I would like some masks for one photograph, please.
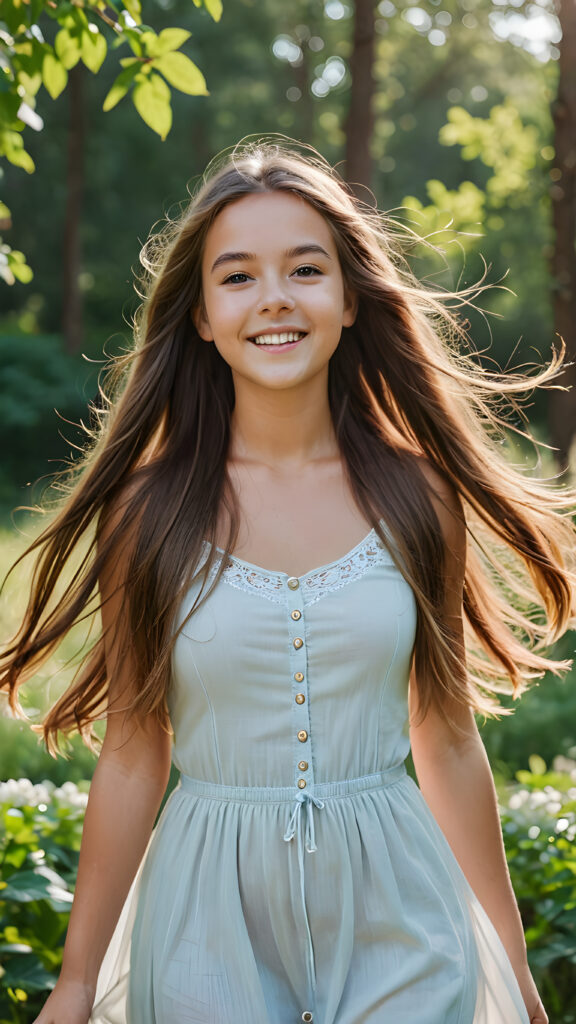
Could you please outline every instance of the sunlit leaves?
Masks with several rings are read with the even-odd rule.
[[[206,81],[201,71],[193,61],[180,51],[179,47],[190,38],[190,32],[177,28],[166,28],[158,34],[148,28],[142,32],[129,31],[129,41],[136,56],[122,59],[123,70],[117,78],[105,99],[103,109],[108,112],[133,88],[132,98],[137,111],[148,126],[164,139],[170,130],[172,124],[171,93],[169,85],[189,95],[207,95]]]
[[[222,15],[223,7],[222,0],[204,0],[204,5],[212,17],[215,21],[219,21]]]
[[[42,67],[42,80],[45,87],[53,99],[57,98],[65,88],[68,80],[68,75],[65,67],[53,52],[50,49],[45,55]]]
[[[166,79],[172,86],[185,93],[192,95],[207,95],[206,83],[203,75],[197,66],[187,57],[183,53],[176,52],[163,55],[154,61],[154,66]]]
[[[77,32],[73,34],[68,28],[63,28],[57,34],[54,41],[54,49],[57,56],[64,67],[68,70],[72,69],[80,60],[82,51]]]
[[[219,21],[222,15],[223,7],[222,0],[194,0],[195,6],[199,8],[204,6],[208,12],[215,21]]]
[[[99,71],[104,61],[107,54],[107,45],[105,37],[101,34],[95,26],[90,26],[88,31],[83,32],[81,38],[81,53],[83,62],[88,69],[95,74]]]
[[[508,101],[492,108],[487,118],[475,117],[460,106],[451,108],[448,113],[448,123],[441,129],[440,140],[445,146],[460,145],[463,159],[470,161],[478,159],[493,171],[487,183],[487,189],[495,206],[500,206],[510,201],[515,202],[530,189],[538,146],[538,132],[534,126],[524,124],[515,106]]]
[[[191,33],[186,30],[178,28],[169,28],[162,31],[157,35],[151,31],[146,31],[140,35],[140,40],[145,52],[147,56],[154,58],[164,54],[178,50],[190,37]]]
[[[133,60],[119,75],[112,86],[104,101],[103,108],[104,111],[109,111],[126,95],[134,83],[136,77],[140,72],[140,62],[136,59]]]
[[[81,62],[95,75],[101,70],[110,46],[129,45],[134,57],[121,60],[122,69],[104,100],[103,111],[111,111],[131,90],[134,107],[146,124],[164,140],[172,127],[171,87],[190,95],[207,95],[204,75],[194,62],[179,50],[190,38],[191,32],[178,27],[167,28],[158,33],[142,23],[142,0],[84,0],[80,3],[63,0],[2,0],[0,35],[2,54],[0,82],[0,156],[29,173],[35,171],[34,163],[20,136],[25,126],[41,131],[44,123],[34,110],[36,94],[42,85],[53,99],[57,99],[68,85],[68,73]],[[0,277],[9,282],[29,280],[32,274],[22,254],[5,245],[0,250]],[[219,20],[222,13],[222,0],[194,0],[197,7],[204,6],[214,20]],[[40,21],[48,16],[58,28],[51,46],[52,30],[44,34]]]
[[[141,4],[140,0],[124,0],[124,6],[132,18],[137,24],[141,24]]]
[[[172,124],[172,111],[170,103],[171,95],[168,85],[158,74],[152,73],[142,80],[139,76],[133,91],[133,102],[142,119],[163,139],[168,135]]]
[[[475,184],[469,181],[462,182],[457,190],[449,190],[440,180],[429,180],[425,186],[431,202],[427,206],[414,197],[406,197],[401,205],[408,211],[412,229],[428,242],[436,246],[446,246],[456,242],[460,249],[473,248],[482,229],[484,214],[485,195]]]
[[[13,250],[6,244],[0,244],[0,277],[6,283],[12,285],[17,281],[27,284],[33,279],[33,272],[26,262],[26,257],[20,250]]]
[[[23,169],[28,173],[32,173],[35,169],[35,165],[33,160],[29,153],[24,149],[24,142],[21,135],[16,131],[4,129],[0,129],[0,154],[4,155],[8,161],[14,165]]]

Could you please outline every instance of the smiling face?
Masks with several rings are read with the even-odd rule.
[[[355,303],[346,291],[334,241],[327,222],[316,210],[301,198],[290,193],[269,192],[250,195],[234,202],[219,213],[208,233],[202,263],[203,308],[195,313],[196,327],[203,340],[213,342],[231,369],[236,387],[244,379],[268,388],[292,388],[321,374],[327,379],[328,363],[339,342],[343,326],[351,326],[355,316]]]

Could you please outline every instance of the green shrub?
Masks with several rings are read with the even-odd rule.
[[[507,786],[501,795],[501,817],[510,871],[524,922],[530,963],[551,1020],[558,1024],[573,1024],[576,1020],[576,762],[560,757],[555,759],[552,770],[548,771],[545,762],[539,757],[533,755],[530,759],[530,770],[517,772],[517,784]]]
[[[61,963],[62,950],[76,875],[83,819],[87,798],[87,784],[81,788],[70,782],[57,789],[51,782],[33,785],[27,778],[0,783],[0,1024],[24,1024],[34,1019],[55,983]]]

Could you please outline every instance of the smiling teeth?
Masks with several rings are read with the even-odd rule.
[[[297,332],[291,331],[277,334],[262,334],[251,339],[256,345],[280,345],[299,340],[305,336],[305,332]]]

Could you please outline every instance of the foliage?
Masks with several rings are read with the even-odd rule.
[[[180,28],[166,28],[159,34],[142,22],[142,0],[124,0],[123,4],[108,0],[78,0],[55,3],[50,0],[33,0],[24,4],[18,0],[3,0],[0,16],[0,156],[28,173],[35,171],[35,162],[25,147],[22,133],[26,126],[40,132],[44,124],[36,109],[36,96],[43,87],[54,101],[66,89],[70,71],[80,63],[97,76],[110,50],[126,44],[132,55],[120,59],[121,70],[104,100],[103,109],[107,112],[129,93],[139,116],[164,140],[172,126],[171,87],[190,95],[207,95],[206,81],[197,64],[180,50],[192,33]],[[10,285],[16,280],[27,283],[33,276],[23,254],[4,243],[0,247],[0,276]],[[193,0],[196,7],[204,6],[216,21],[222,15],[222,0]],[[11,226],[11,212],[3,202],[0,206],[0,220],[6,228]]]
[[[23,484],[38,476],[39,457],[43,459],[47,470],[52,459],[52,472],[62,467],[63,460],[70,455],[70,442],[63,441],[63,434],[74,435],[74,423],[86,416],[86,400],[83,394],[89,373],[86,363],[83,367],[62,351],[60,339],[56,336],[34,336],[9,332],[0,335],[0,443],[3,453],[0,474],[0,507],[5,507],[14,500],[14,480]],[[95,392],[95,380],[92,385]]]
[[[3,1024],[31,1021],[40,1009],[47,993],[54,985],[62,959],[62,949],[75,880],[84,811],[87,799],[87,786],[80,788],[69,782],[58,788],[48,782],[33,786],[27,778],[0,783],[0,963],[0,1018]]]
[[[486,117],[475,116],[460,106],[448,108],[446,121],[439,131],[439,142],[444,146],[459,147],[462,160],[472,166],[474,181],[464,177],[455,188],[448,188],[442,181],[431,179],[425,184],[428,204],[413,196],[405,196],[403,205],[417,232],[441,252],[456,275],[462,260],[472,259],[473,266],[478,250],[491,255],[492,246],[500,241],[503,251],[514,252],[513,282],[523,277],[525,287],[531,281],[530,299],[533,314],[549,309],[549,282],[543,271],[544,267],[537,255],[549,252],[552,241],[551,217],[545,171],[553,156],[553,149],[547,143],[549,130],[538,122],[530,123],[530,114],[523,119],[514,101],[507,99],[502,103],[493,106]],[[499,288],[488,299],[488,309],[501,316],[509,315],[518,304],[517,296],[508,288]],[[495,268],[504,278],[510,270],[499,254],[493,254]],[[434,249],[419,250],[418,256],[434,270]],[[501,364],[506,362],[505,347],[496,343],[491,353]],[[553,339],[536,337],[534,347],[548,349]],[[528,225],[530,245],[513,244],[524,236]]]
[[[517,784],[503,791],[501,803],[501,817],[511,875],[524,921],[530,964],[551,1019],[559,1024],[572,1024],[576,1019],[576,1003],[574,997],[576,982],[576,762],[559,756],[550,771],[541,757],[533,756],[530,760],[530,770],[517,772]]]
[[[0,994],[0,1024],[24,1024],[34,1018],[57,976],[76,870],[88,784],[66,783],[57,789],[51,781],[34,785],[27,778],[0,783],[0,952],[2,959]],[[576,973],[576,762],[559,757],[549,772],[542,758],[532,756],[529,770],[517,772],[517,781],[500,786],[501,817],[511,875],[524,920],[530,963],[552,1019],[558,1024],[573,1024],[576,1018],[573,996]]]

